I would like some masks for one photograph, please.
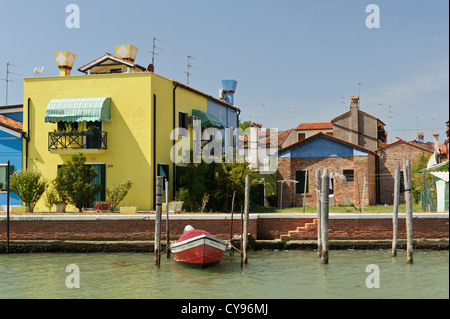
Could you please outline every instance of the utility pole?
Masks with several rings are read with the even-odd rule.
[[[8,62],[7,61],[7,65],[6,78],[4,79],[0,79],[6,82],[6,88],[5,101],[5,105],[8,105],[8,83],[10,82],[14,82],[14,81],[9,79],[9,74],[11,74],[20,75],[20,74],[13,72],[12,73],[9,69],[9,66],[13,66],[17,67],[17,65],[12,64]]]

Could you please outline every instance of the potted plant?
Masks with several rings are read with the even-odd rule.
[[[94,206],[94,209],[98,211],[96,212],[107,212],[109,209],[111,205],[111,201],[109,200],[105,201],[97,201]]]

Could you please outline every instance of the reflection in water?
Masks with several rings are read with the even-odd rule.
[[[397,257],[391,257],[389,250],[363,250],[330,251],[329,264],[322,265],[316,251],[267,251],[249,252],[248,264],[241,267],[239,254],[231,255],[225,254],[222,261],[216,266],[203,269],[189,268],[177,263],[172,259],[162,258],[159,270],[154,264],[154,255],[150,253],[95,253],[87,254],[45,253],[0,255],[0,298],[135,298],[158,299],[162,298],[205,299],[223,299],[227,298],[252,299],[271,298],[275,299],[332,298],[449,298],[449,251],[415,251],[413,264],[406,264],[406,251],[399,251]],[[69,274],[65,272],[68,264],[76,264],[80,270],[80,289],[70,289],[65,286],[66,279]],[[370,264],[376,264],[380,270],[380,288],[367,288],[365,282],[368,274],[365,267]]]

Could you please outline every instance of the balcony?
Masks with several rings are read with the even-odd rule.
[[[71,152],[76,153],[81,151],[82,149],[84,153],[101,153],[107,149],[107,132],[99,131],[95,130],[92,132],[49,132],[48,139],[48,150],[54,153],[61,153],[70,154]]]

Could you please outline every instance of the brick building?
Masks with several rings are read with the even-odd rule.
[[[304,202],[306,206],[314,206],[316,202],[316,182],[315,178],[316,170],[328,169],[330,173],[330,206],[341,204],[348,205],[353,204],[359,207],[364,202],[364,206],[376,204],[375,170],[376,160],[376,154],[370,150],[322,132],[319,133],[279,150],[277,180],[279,205],[283,207],[303,206]]]
[[[354,94],[351,98],[350,110],[331,120],[332,126],[332,134],[337,137],[345,140],[357,145],[364,147],[373,151],[386,145],[386,137],[385,124],[378,118],[360,110],[359,107],[359,96]]]
[[[432,150],[404,140],[399,138],[396,141],[381,148],[376,151],[378,159],[378,203],[391,205],[393,204],[394,180],[395,167],[398,162],[403,169],[403,160],[410,160],[412,164],[418,157],[421,153],[432,154]],[[404,189],[401,187],[400,203],[404,203]]]

